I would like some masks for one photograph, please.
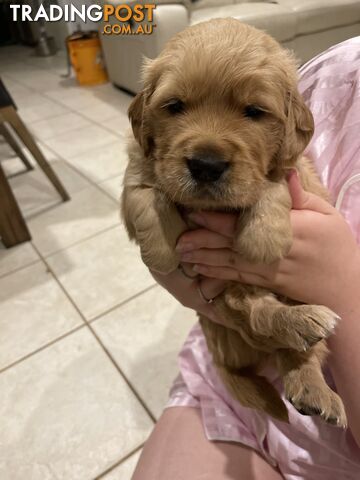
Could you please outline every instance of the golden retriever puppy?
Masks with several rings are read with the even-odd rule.
[[[125,176],[122,200],[122,213],[130,237],[138,243],[144,263],[150,268],[163,273],[171,272],[179,266],[179,257],[175,249],[179,236],[189,228],[179,213],[180,208],[238,212],[238,226],[233,248],[251,262],[273,262],[287,253],[292,243],[290,216],[291,203],[285,179],[287,169],[297,167],[304,188],[323,197],[327,195],[309,161],[301,155],[313,133],[313,118],[298,92],[296,65],[291,55],[267,34],[233,19],[216,19],[189,27],[170,40],[159,57],[146,63],[144,74],[144,88],[134,99],[128,111],[134,136],[129,145],[129,162]],[[341,399],[326,384],[320,367],[327,354],[325,340],[332,332],[338,320],[337,315],[324,306],[303,305],[278,297],[266,289],[229,282],[227,289],[213,301],[225,325],[219,325],[200,315],[200,322],[215,364],[224,383],[235,398],[244,406],[262,410],[281,420],[288,421],[287,409],[276,390],[261,372],[264,366],[270,363],[276,366],[283,380],[286,397],[299,412],[309,415],[319,415],[326,421],[339,426],[346,426],[346,417]]]

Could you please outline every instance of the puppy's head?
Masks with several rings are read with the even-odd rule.
[[[256,202],[263,186],[268,179],[278,180],[292,166],[311,138],[313,131],[313,119],[297,90],[296,66],[291,56],[266,34],[232,19],[217,19],[190,27],[174,37],[159,57],[146,65],[143,90],[136,96],[129,109],[129,115],[135,137],[143,148],[145,159],[152,168],[159,187],[177,203],[199,208],[236,208],[249,206]]]

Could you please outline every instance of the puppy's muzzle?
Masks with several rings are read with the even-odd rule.
[[[223,160],[223,159],[216,155],[208,153],[198,154],[186,159],[188,168],[190,172],[193,179],[200,183],[209,183],[217,181],[229,167],[229,162]]]

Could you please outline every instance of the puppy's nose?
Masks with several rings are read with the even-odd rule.
[[[223,160],[216,155],[212,154],[197,154],[187,159],[188,168],[191,173],[192,177],[199,182],[214,182],[219,179],[222,175],[229,167],[229,162]]]

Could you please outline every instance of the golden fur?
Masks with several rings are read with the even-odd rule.
[[[273,262],[287,253],[292,243],[289,211],[291,203],[285,179],[286,170],[297,166],[304,188],[326,198],[327,194],[318,179],[309,160],[300,156],[313,134],[313,120],[297,89],[296,65],[291,55],[267,34],[233,19],[217,19],[190,27],[175,36],[157,59],[147,63],[144,70],[144,87],[128,108],[134,136],[129,146],[129,164],[125,176],[122,203],[122,212],[129,234],[140,246],[142,258],[149,268],[166,273],[178,268],[179,258],[175,250],[177,239],[188,227],[179,213],[178,206],[194,209],[210,209],[236,211],[239,215],[237,232],[234,247],[244,258],[254,262]],[[262,410],[285,422],[288,418],[287,410],[278,393],[260,372],[269,361],[275,364],[283,379],[286,396],[301,413],[321,415],[326,421],[343,426],[347,425],[342,400],[326,384],[321,371],[321,365],[327,353],[325,339],[335,327],[337,316],[324,306],[300,305],[287,299],[281,299],[265,289],[230,281],[225,292],[215,299],[215,305],[225,323],[221,326],[200,315],[200,320],[214,363],[230,393],[245,406]],[[186,160],[205,151],[214,152],[230,165],[223,177],[210,185],[196,183],[189,172]],[[258,118],[249,118],[246,112],[250,104],[260,107],[261,111]]]

